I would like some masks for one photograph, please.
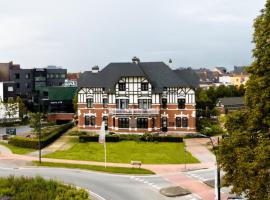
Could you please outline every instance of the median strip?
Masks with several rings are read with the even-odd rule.
[[[71,168],[76,169],[80,169],[93,171],[97,171],[113,173],[122,174],[155,174],[155,173],[149,170],[141,168],[136,168],[118,167],[114,167],[108,166],[105,168],[104,166],[92,165],[77,164],[63,163],[46,162],[42,162],[41,164],[37,161],[33,161],[37,166],[56,167]]]

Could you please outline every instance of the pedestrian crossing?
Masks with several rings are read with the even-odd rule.
[[[140,182],[144,184],[146,184],[151,187],[155,190],[159,192],[162,188],[170,187],[175,186],[174,184],[169,182],[158,176],[130,176],[130,180],[131,179],[135,181]],[[175,200],[200,200],[202,199],[193,194],[188,194],[190,195],[181,196],[172,198]],[[171,199],[171,197],[165,197],[164,195],[164,199]]]

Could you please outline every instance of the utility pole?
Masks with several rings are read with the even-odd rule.
[[[38,133],[39,147],[39,162],[41,165],[41,105],[40,98],[40,94],[38,94],[38,100],[39,106],[38,104],[39,108],[39,116],[38,114],[39,118],[39,126]]]

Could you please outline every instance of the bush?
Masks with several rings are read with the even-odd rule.
[[[31,199],[40,200],[47,200],[51,199],[64,200],[74,200],[72,199],[81,200],[85,200],[90,198],[88,192],[82,189],[77,189],[73,186],[69,185],[65,185],[59,182],[52,180],[46,180],[40,177],[33,178],[25,177],[17,177],[11,176],[7,178],[0,178],[0,197],[9,197],[13,200],[27,200]]]
[[[182,137],[168,136],[159,136],[153,135],[149,133],[147,133],[141,136],[139,135],[134,135],[130,134],[126,135],[106,135],[106,142],[111,142],[128,141],[134,141],[153,142],[183,142],[183,138]],[[99,136],[97,135],[89,136],[91,135],[83,135],[79,137],[79,142],[98,142],[98,140]]]
[[[99,136],[97,135],[81,135],[83,136],[79,136],[79,142],[98,142],[99,140]],[[106,135],[106,142],[119,142],[120,140],[120,139],[119,135]]]
[[[222,134],[224,133],[224,131],[219,125],[215,124],[216,125],[212,125],[209,127],[205,127],[205,128],[201,130],[201,133],[208,136],[212,136]]]
[[[47,135],[41,139],[41,148],[43,148],[55,141],[57,139],[64,133],[73,126],[73,123],[67,123],[69,124],[60,125],[56,127],[52,130],[51,131],[49,135]],[[39,149],[39,143],[38,139],[26,138],[18,136],[14,136],[16,137],[12,137],[9,141],[9,144],[11,144],[15,146],[22,147],[26,148]]]

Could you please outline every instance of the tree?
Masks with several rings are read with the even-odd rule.
[[[270,0],[267,0],[266,7],[261,11],[261,15],[255,20],[254,25],[255,30],[254,37],[255,48],[253,51],[254,61],[250,67],[247,70],[250,74],[249,80],[247,84],[245,97],[246,111],[234,113],[229,116],[225,125],[227,128],[230,136],[229,139],[225,139],[221,142],[219,162],[226,173],[224,178],[225,178],[226,185],[233,185],[233,191],[239,194],[244,192],[250,200],[270,200],[270,83],[270,10]]]
[[[78,107],[77,102],[78,104],[78,94],[76,93],[73,98],[73,107],[75,114],[77,111]]]
[[[22,120],[23,118],[27,113],[27,110],[25,105],[22,99],[18,96],[16,99],[16,103],[18,103],[19,111],[19,116]]]
[[[38,135],[40,127],[41,115],[43,115],[39,112],[35,113],[30,113],[30,122],[29,120],[30,127],[33,127],[34,131],[35,134]]]
[[[10,120],[14,120],[12,119],[16,118],[16,116],[18,112],[18,105],[11,96],[9,99],[8,97],[8,102],[6,103],[4,103],[5,109],[5,116],[7,116]]]

